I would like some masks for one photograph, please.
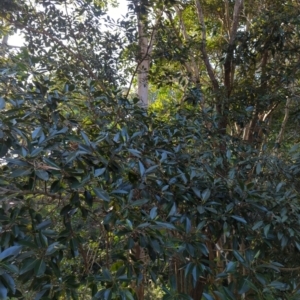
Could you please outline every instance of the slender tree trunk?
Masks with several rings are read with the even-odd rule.
[[[233,56],[236,37],[239,24],[240,16],[243,5],[243,0],[236,0],[235,2],[231,28],[230,31],[230,37],[226,57],[224,64],[224,87],[225,85],[227,95],[224,98],[223,103],[219,103],[219,108],[222,112],[221,117],[219,123],[219,129],[221,133],[226,134],[226,130],[228,122],[227,118],[227,114],[229,109],[229,102],[231,93],[233,86],[235,67],[233,61]],[[229,1],[225,1],[225,4],[227,4],[227,24],[229,27],[228,2]]]
[[[199,24],[201,25],[202,31],[202,35],[201,50],[203,58],[204,63],[209,77],[212,83],[213,89],[216,93],[219,89],[219,84],[214,73],[213,69],[208,56],[206,49],[206,26],[205,24],[203,11],[200,3],[199,0],[195,0],[195,5],[197,13]]]
[[[203,278],[199,278],[196,284],[195,288],[194,288],[191,290],[190,295],[193,300],[197,300],[201,299],[201,297],[203,293],[205,284],[206,284],[206,280]]]
[[[8,35],[4,35],[6,36],[3,36],[2,41],[2,45],[5,46],[7,45],[9,36]]]
[[[280,147],[281,142],[282,142],[283,137],[286,126],[288,120],[290,107],[291,101],[292,101],[290,97],[288,97],[286,102],[285,111],[284,119],[283,119],[280,130],[276,139],[275,145],[275,149],[276,148]]]
[[[144,278],[142,278],[140,282],[137,282],[135,289],[137,299],[139,300],[143,300],[144,298],[145,287],[144,282]],[[144,252],[140,245],[136,243],[136,244],[134,248],[134,254],[137,261],[143,261],[145,258]],[[136,275],[140,276],[140,274],[142,274],[144,277],[143,270],[140,271],[142,272]],[[137,281],[139,281],[138,279]]]
[[[0,46],[0,56],[3,57],[5,56],[5,54],[7,46],[8,38],[10,36],[6,35],[4,36],[3,36]]]
[[[145,16],[138,12],[138,24],[139,44],[139,48],[138,67],[137,71],[138,87],[139,105],[144,108],[147,108],[149,104],[148,101],[148,78],[150,63],[150,57],[147,34],[145,28]]]
[[[135,5],[135,9],[137,14],[138,28],[138,35],[139,51],[137,59],[137,70],[138,89],[139,105],[143,108],[147,109],[149,105],[148,92],[149,91],[148,80],[151,59],[151,55],[159,24],[162,14],[163,10],[156,11],[156,21],[151,34],[149,36],[148,27],[148,13],[146,12],[146,8],[142,8],[142,1],[136,1]]]
[[[249,142],[250,143],[257,142],[258,137],[260,129],[260,125],[259,123],[260,119],[264,121],[265,117],[259,117],[259,113],[260,109],[259,105],[259,101],[257,99],[255,106],[252,119],[251,120],[244,129],[243,139]],[[266,90],[267,88],[266,71],[266,67],[268,60],[269,55],[267,49],[263,54],[261,61],[260,70],[261,68],[261,81],[260,86],[261,90]],[[268,114],[270,113],[269,111]]]

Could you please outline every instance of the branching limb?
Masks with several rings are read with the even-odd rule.
[[[219,84],[213,71],[206,49],[206,27],[204,19],[203,11],[199,0],[195,0],[195,4],[198,18],[200,24],[202,28],[202,41],[201,50],[205,66],[213,86],[214,91],[217,91],[219,88]]]

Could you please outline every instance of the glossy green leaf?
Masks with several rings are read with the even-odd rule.
[[[145,171],[146,171],[144,166],[142,162],[139,160],[139,163],[138,161],[140,176],[143,177],[145,173]]]
[[[42,259],[38,259],[35,261],[34,268],[34,273],[36,277],[40,277],[43,276],[46,270],[46,265],[44,260]]]
[[[233,253],[235,257],[240,263],[244,264],[245,263],[245,259],[244,258],[238,251],[234,250],[233,249]]]
[[[242,223],[247,224],[247,221],[242,217],[234,215],[233,215],[230,217]]]
[[[262,226],[264,222],[263,221],[259,221],[256,223],[255,224],[252,228],[252,230],[256,230]]]
[[[91,194],[88,190],[85,190],[84,194],[85,200],[85,202],[89,205],[87,206],[92,207],[93,203],[93,198]]]
[[[204,190],[201,194],[201,196],[202,200],[206,202],[209,198],[211,194],[211,191],[208,189]]]
[[[4,98],[0,97],[0,109],[4,109],[6,105]]]
[[[81,131],[80,133],[84,140],[87,145],[90,145],[91,143],[87,135],[84,131]]]
[[[38,239],[40,243],[40,244],[43,248],[48,247],[48,240],[46,236],[40,231],[38,233]]]
[[[191,273],[195,265],[194,263],[190,262],[186,265],[185,269],[185,273],[184,274],[185,278],[187,278],[187,276],[191,275]]]
[[[259,161],[256,166],[256,174],[259,175],[260,174],[262,169],[261,164]]]
[[[95,191],[96,196],[105,201],[108,202],[110,201],[110,198],[107,192],[100,188],[94,188],[94,193]]]
[[[111,300],[112,298],[112,290],[110,289],[106,289],[104,292],[103,299],[107,300]]]
[[[265,275],[263,274],[257,273],[256,271],[255,275],[256,279],[263,285],[265,286],[266,285],[267,279]]]
[[[136,207],[141,206],[149,202],[149,199],[140,199],[138,200],[137,200],[131,203],[131,206],[135,206]]]
[[[127,149],[132,155],[136,157],[141,158],[141,152],[135,149]]]
[[[3,263],[3,261],[1,265],[2,268],[7,270],[9,272],[15,274],[13,273],[17,274],[19,273],[19,269],[16,265],[7,263]]]
[[[57,251],[66,247],[62,245],[58,242],[53,242],[55,243],[50,244],[47,249],[45,255],[51,255],[55,253]]]
[[[203,293],[203,298],[207,300],[215,300],[213,299],[215,298],[210,295],[206,293]]]
[[[157,216],[157,207],[153,207],[150,211],[150,217],[152,220],[156,218],[155,217]]]
[[[28,175],[31,174],[32,170],[30,169],[25,170],[19,169],[20,170],[15,170],[11,173],[11,177],[15,178],[18,177],[23,177]]]
[[[4,250],[0,253],[0,261],[6,259],[8,257],[13,256],[17,256],[20,252],[22,248],[22,246],[12,246]]]
[[[48,157],[49,158],[43,157],[43,161],[49,166],[57,170],[60,170],[61,169],[59,165],[55,163],[52,159]]]
[[[106,170],[106,168],[102,168],[98,169],[95,169],[94,173],[94,177],[97,177],[102,175]]]
[[[77,152],[72,152],[67,156],[66,160],[66,164],[67,164],[74,161],[76,158],[78,154]]]
[[[156,165],[149,167],[145,172],[145,174],[150,174],[155,172],[155,170],[160,166],[157,165]]]
[[[72,238],[71,237],[70,242],[71,253],[73,257],[77,257],[79,254],[78,246],[78,242],[76,238]]]
[[[0,146],[0,158],[5,156],[7,154],[8,150],[9,149],[5,143],[2,143]]]
[[[52,222],[49,218],[48,220],[46,220],[42,222],[37,225],[36,225],[35,229],[36,227],[36,230],[39,230],[47,228],[52,224]]]
[[[47,171],[41,170],[36,170],[35,173],[36,176],[45,181],[48,181],[49,179],[49,175]]]
[[[162,228],[163,230],[163,228],[173,230],[177,228],[173,225],[174,224],[163,222],[155,221],[155,225],[156,224],[158,228]]]
[[[36,138],[40,137],[43,132],[43,131],[42,127],[37,127],[32,133],[32,139],[36,139]]]
[[[1,275],[1,278],[0,276],[2,282],[8,287],[12,294],[15,294],[16,290],[16,285],[15,280],[7,273],[5,273]]]
[[[267,237],[270,229],[271,228],[271,224],[267,224],[264,228],[264,233],[265,237]]]
[[[38,300],[42,299],[42,298],[47,291],[49,289],[43,289],[43,290],[38,292],[36,295],[34,300]]]
[[[281,291],[285,291],[285,290],[289,289],[289,288],[288,284],[278,281],[274,281],[270,283],[269,286],[279,290]]]
[[[65,206],[61,209],[60,214],[61,215],[63,216],[69,214],[70,212],[73,208],[73,206],[69,204]]]
[[[227,300],[227,299],[226,295],[225,295],[219,291],[214,291],[214,295],[215,293],[220,299],[221,300]]]
[[[250,285],[248,284],[248,280],[246,279],[241,279],[239,283],[238,294],[241,294],[239,295],[247,293],[250,289]]]
[[[201,193],[199,189],[195,187],[192,187],[192,189],[195,195],[199,198],[201,198]]]
[[[225,271],[225,272],[230,273],[234,273],[236,270],[237,263],[232,261],[229,261],[226,266]]]
[[[7,300],[7,299],[8,290],[4,285],[0,280],[0,300]]]
[[[35,268],[36,263],[36,259],[34,258],[30,258],[25,260],[22,262],[22,265],[20,269],[20,274],[23,274]]]

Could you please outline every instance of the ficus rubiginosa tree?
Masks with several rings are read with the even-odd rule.
[[[108,5],[115,2],[96,0],[20,0],[3,1],[0,16],[1,51],[0,64],[0,299],[138,299],[194,299],[299,299],[300,228],[299,223],[300,162],[299,147],[299,5],[298,1],[238,0],[144,1],[128,0],[128,10],[119,18],[109,15]],[[21,31],[25,41],[21,48],[6,47],[5,39],[16,30]]]

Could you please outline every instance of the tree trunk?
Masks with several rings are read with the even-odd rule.
[[[8,35],[4,35],[1,42],[0,47],[0,56],[3,57],[5,56],[7,45],[9,35],[8,37]]]
[[[280,130],[276,139],[275,146],[275,148],[279,148],[282,141],[286,125],[286,124],[288,120],[289,114],[289,110],[291,102],[291,98],[289,97],[288,97],[286,102],[285,111],[284,119],[283,119]]]
[[[141,13],[138,13],[138,23],[139,45],[138,67],[137,71],[138,87],[139,105],[143,108],[147,108],[149,104],[148,101],[148,78],[150,63],[150,56],[148,43],[148,39],[146,34],[145,25],[145,21],[142,17]]]
[[[7,45],[9,36],[8,35],[4,35],[6,36],[3,36],[2,41],[2,46],[6,46]]]
[[[199,278],[197,282],[195,287],[191,290],[190,295],[190,296],[193,300],[197,300],[201,299],[204,289],[204,286],[206,282],[207,281],[203,278]]]
[[[143,300],[144,298],[144,293],[145,287],[144,282],[144,278],[142,278],[140,283],[138,279],[137,278],[137,283],[135,288],[136,296],[138,300]],[[145,258],[144,252],[143,250],[137,242],[134,248],[134,254],[137,261],[143,261]],[[137,274],[137,276],[140,276],[141,273],[143,277],[144,276],[143,273],[144,273],[142,269],[140,274]]]
[[[149,91],[148,80],[150,65],[152,48],[156,37],[157,31],[162,14],[163,10],[156,10],[156,21],[153,27],[153,29],[150,35],[147,29],[148,27],[148,17],[147,8],[143,6],[143,1],[135,1],[135,10],[137,15],[138,27],[138,37],[139,51],[137,57],[137,67],[136,71],[137,73],[138,87],[138,91],[139,103],[140,107],[147,109],[149,105],[148,92]]]
[[[258,112],[261,110],[259,103],[257,99],[255,106],[255,107],[251,121],[246,125],[244,129],[243,140],[250,142],[248,143],[258,142],[259,134],[261,128],[259,122],[266,119],[267,118]],[[267,87],[266,72],[266,68],[268,60],[269,55],[267,50],[266,49],[262,56],[260,68],[261,70],[261,90],[266,90],[268,86]],[[267,112],[268,116],[273,110],[273,107],[269,112]]]

